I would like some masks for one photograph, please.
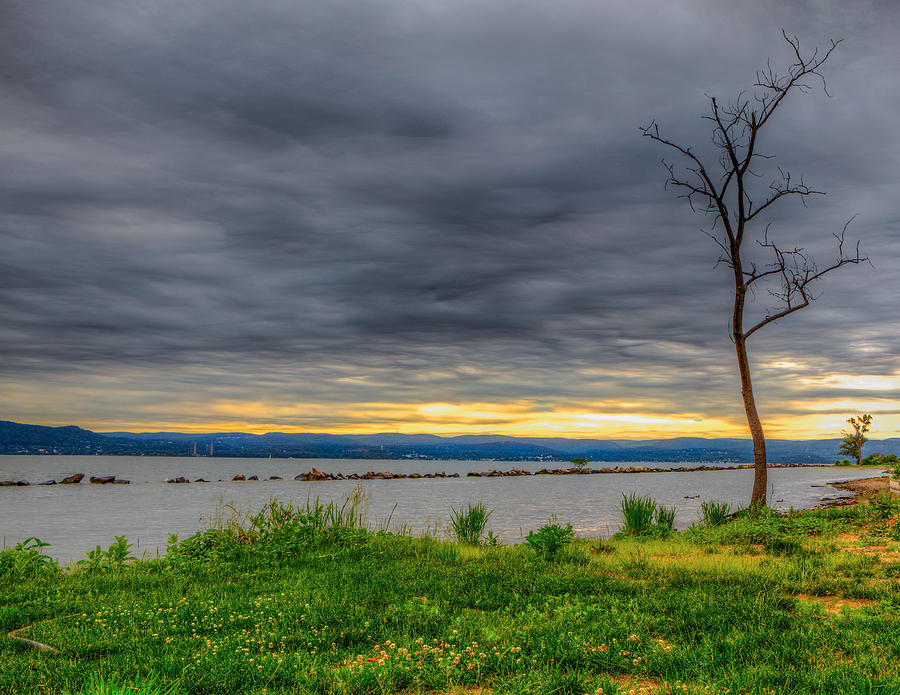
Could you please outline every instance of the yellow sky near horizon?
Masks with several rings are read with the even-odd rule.
[[[467,434],[497,434],[514,436],[586,438],[651,439],[683,436],[748,438],[747,424],[740,419],[717,418],[691,413],[678,414],[640,411],[626,412],[596,412],[574,409],[528,411],[519,406],[509,408],[496,404],[457,404],[441,403],[415,404],[367,404],[345,410],[329,406],[333,417],[343,419],[347,424],[333,426],[312,424],[310,418],[321,405],[301,404],[289,409],[283,407],[271,409],[278,418],[266,417],[268,408],[258,403],[230,402],[211,406],[210,413],[217,413],[219,417],[188,422],[175,420],[133,421],[124,420],[106,423],[83,423],[84,427],[98,431],[128,431],[137,432],[174,431],[200,434],[233,431],[261,434],[269,432],[303,432],[345,434],[371,434],[389,432],[451,436]],[[839,413],[773,416],[763,420],[767,436],[784,439],[808,439],[837,437],[846,426],[846,418],[856,410]],[[871,438],[887,438],[900,435],[900,416],[879,414],[876,408],[868,408],[876,416]],[[305,424],[289,424],[292,415],[285,410],[295,410],[295,418],[304,420]]]
[[[297,395],[260,388],[255,398],[242,398],[244,387],[201,386],[176,390],[143,377],[131,380],[107,375],[106,381],[86,381],[74,376],[58,377],[42,382],[0,383],[0,419],[51,426],[76,425],[98,432],[125,431],[138,432],[175,431],[196,434],[235,431],[259,434],[269,432],[299,432],[349,434],[395,433],[444,435],[487,434],[542,437],[650,439],[684,436],[745,438],[749,436],[738,393],[728,400],[701,387],[692,392],[622,393],[620,398],[581,399],[564,394],[470,400],[442,398],[412,403],[415,392],[392,399],[381,383],[327,402],[311,399],[293,400]],[[865,411],[875,417],[870,435],[873,440],[900,436],[900,375],[805,374],[797,363],[760,364],[757,399],[767,437],[786,439],[813,439],[839,437],[848,417]],[[332,395],[327,382],[322,383],[320,392]],[[777,377],[781,370],[790,370],[789,377]]]

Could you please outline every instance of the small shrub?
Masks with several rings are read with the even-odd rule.
[[[727,523],[730,509],[729,504],[725,502],[705,501],[701,503],[701,510],[703,523],[708,526],[718,526]]]
[[[482,501],[475,504],[468,504],[466,508],[457,510],[451,507],[451,532],[458,542],[468,545],[476,546],[482,543],[487,523],[492,513]]]
[[[569,462],[575,466],[580,469],[584,469],[587,464],[591,462],[591,459],[586,457],[577,457],[570,460]]]
[[[221,559],[226,553],[226,549],[234,549],[239,545],[236,534],[228,531],[216,529],[208,529],[202,532],[198,531],[193,535],[183,540],[179,540],[177,534],[170,534],[168,538],[166,561],[178,565],[199,563]]]
[[[651,529],[653,520],[657,507],[656,503],[650,496],[642,497],[632,493],[626,497],[623,493],[623,499],[621,503],[621,512],[624,520],[623,533],[630,535],[642,535],[648,533]]]
[[[103,550],[99,544],[95,549],[86,553],[87,559],[78,562],[79,565],[85,565],[87,569],[91,570],[100,567],[112,567],[121,568],[126,561],[136,559],[130,553],[132,546],[124,536],[115,536],[115,542],[109,546],[108,550]]]
[[[35,537],[30,537],[11,548],[6,549],[0,552],[0,577],[25,577],[37,574],[56,571],[58,567],[57,563],[51,558],[43,554],[41,549],[51,545]]]
[[[900,458],[898,458],[896,454],[881,454],[880,452],[876,452],[865,457],[861,460],[863,465],[880,466],[891,468],[899,464],[900,464]]]
[[[835,459],[834,466],[845,467],[856,465],[850,459],[846,458],[844,459]]]
[[[529,546],[539,555],[548,560],[554,559],[563,548],[574,539],[575,535],[570,523],[563,527],[551,522],[536,531],[531,531],[525,539]]]

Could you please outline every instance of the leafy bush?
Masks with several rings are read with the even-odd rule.
[[[231,549],[238,545],[237,536],[232,532],[216,529],[208,529],[202,532],[198,531],[193,535],[183,540],[179,541],[177,534],[170,534],[168,540],[166,558],[170,563],[181,564],[191,564],[201,562],[216,561],[229,554],[226,550]]]
[[[252,526],[256,535],[263,540],[281,531],[302,532],[314,535],[321,534],[326,531],[338,532],[345,531],[356,531],[365,528],[365,520],[357,508],[357,503],[350,497],[345,498],[340,506],[332,502],[323,505],[317,497],[313,502],[308,499],[304,505],[296,507],[292,502],[285,504],[272,497],[257,514],[249,516]]]
[[[834,466],[845,467],[856,465],[850,459],[844,458],[846,459],[835,459]]]
[[[41,548],[51,545],[35,537],[30,537],[11,548],[6,549],[0,552],[0,577],[27,577],[42,573],[51,572],[58,570],[58,565],[51,557],[42,554]]]
[[[708,526],[718,526],[727,522],[730,510],[729,504],[725,502],[705,501],[701,503],[702,522]]]
[[[114,567],[121,568],[126,561],[136,559],[130,553],[132,546],[124,536],[115,536],[115,542],[109,546],[108,550],[103,550],[99,544],[95,549],[86,553],[88,559],[79,561],[79,565],[86,565],[88,570],[100,567]]]
[[[454,538],[459,542],[463,544],[476,546],[482,543],[486,526],[492,513],[482,501],[475,504],[468,504],[466,508],[457,510],[451,507],[451,531]]]
[[[563,527],[551,522],[536,531],[531,531],[525,539],[529,546],[539,555],[549,560],[554,559],[562,548],[574,539],[575,535],[570,523]]]
[[[893,479],[900,480],[900,458],[895,454],[889,454],[873,453],[863,459],[863,464],[867,465],[882,466],[887,468]]]
[[[895,454],[881,454],[880,452],[876,452],[865,457],[861,460],[863,465],[880,466],[891,468],[899,464],[900,464],[900,458]]]

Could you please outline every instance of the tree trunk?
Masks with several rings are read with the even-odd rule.
[[[753,443],[754,459],[754,480],[750,503],[751,506],[765,505],[767,496],[767,462],[765,436],[756,407],[752,388],[750,366],[744,336],[735,336],[735,342],[743,403]]]

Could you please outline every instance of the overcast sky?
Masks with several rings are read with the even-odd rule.
[[[754,335],[750,346],[760,410],[771,436],[836,436],[848,415],[873,412],[873,437],[900,435],[900,135],[900,5],[892,0],[776,2],[593,0],[328,0],[249,3],[235,0],[4,1],[0,12],[0,419],[98,429],[474,432],[584,436],[741,435],[745,430],[729,328],[732,282],[699,218],[665,186],[661,147],[640,136],[638,126],[656,119],[667,136],[706,152],[708,95],[724,101],[751,87],[758,67],[787,65],[791,57],[780,28],[799,36],[803,50],[844,39],[823,70],[829,87],[791,96],[764,131],[761,148],[778,157],[759,169],[762,192],[779,165],[828,195],[773,207],[771,234],[786,246],[803,245],[825,265],[844,222],[874,264],[840,269],[819,283],[815,305]],[[758,318],[774,303],[763,291],[750,310]]]

